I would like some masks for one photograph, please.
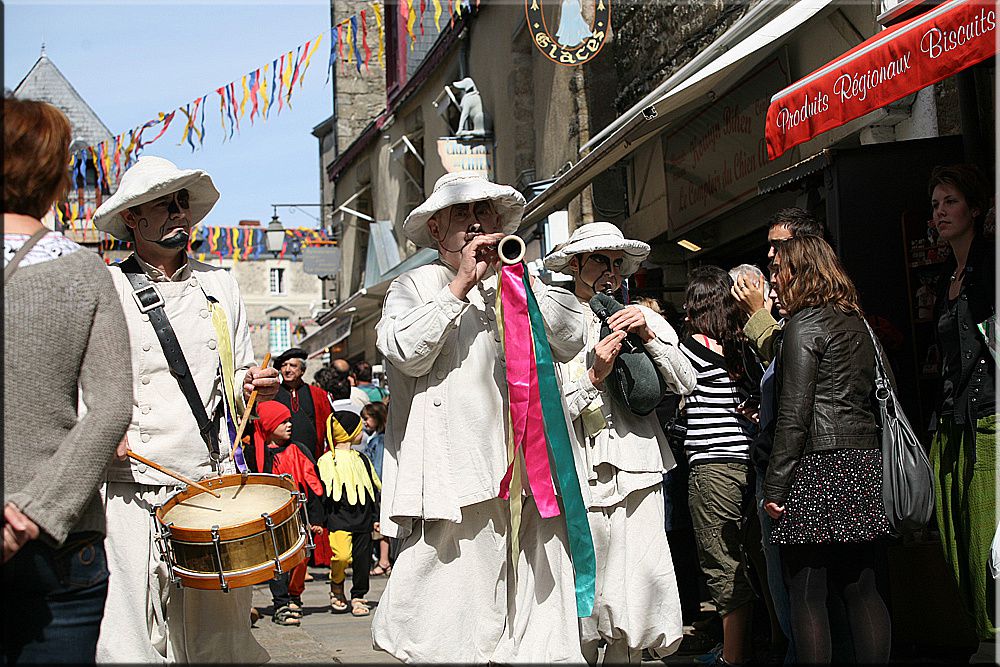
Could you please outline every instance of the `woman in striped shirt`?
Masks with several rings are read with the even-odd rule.
[[[685,400],[686,433],[684,447],[690,465],[689,484],[689,502],[701,566],[707,578],[712,599],[723,622],[723,652],[718,664],[740,664],[746,660],[754,596],[741,558],[740,527],[743,507],[750,483],[749,450],[756,425],[746,416],[756,398],[747,368],[756,362],[747,362],[739,307],[730,293],[731,281],[728,274],[717,266],[698,267],[692,274],[685,296],[688,336],[681,344],[681,349],[691,362],[697,376],[696,388]]]

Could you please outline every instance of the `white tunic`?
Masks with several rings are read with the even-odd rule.
[[[121,300],[131,340],[134,400],[131,423],[127,433],[130,448],[137,453],[194,480],[213,475],[207,446],[199,433],[196,420],[169,367],[148,315],[142,314],[133,298],[133,287],[118,266],[108,268]],[[181,347],[208,415],[212,418],[222,399],[219,341],[209,308],[208,298],[212,297],[225,311],[234,352],[234,386],[238,401],[242,400],[242,383],[247,369],[255,363],[244,304],[237,283],[227,271],[190,259],[172,281],[155,280],[154,284],[164,300],[164,308]],[[119,482],[134,482],[152,485],[173,485],[177,481],[130,459],[109,465],[108,480]],[[225,460],[231,452],[227,431],[220,418],[220,452]]]
[[[505,369],[495,311],[497,275],[489,276],[462,301],[453,295],[448,286],[456,272],[439,262],[404,273],[390,285],[377,331],[377,348],[386,357],[388,379],[393,393],[386,431],[381,520],[383,534],[401,538],[409,532],[413,519],[440,519],[461,522],[461,508],[496,497],[507,465],[506,425],[508,408]],[[585,334],[581,306],[571,293],[536,280],[533,285],[555,361],[568,361],[581,350]]]
[[[613,401],[606,390],[599,390],[591,383],[587,372],[594,362],[594,347],[600,342],[601,321],[587,308],[587,341],[584,349],[569,363],[559,365],[569,415],[573,422],[576,441],[583,451],[587,463],[588,479],[592,500],[590,507],[610,507],[621,502],[630,492],[661,484],[663,475],[676,464],[667,439],[654,413],[643,417],[636,416]],[[696,376],[690,363],[678,347],[678,335],[662,316],[643,306],[636,306],[642,311],[655,338],[644,345],[665,381],[669,391],[683,395],[689,394],[695,386]]]
[[[497,499],[499,483],[507,467],[506,423],[508,410],[505,365],[495,311],[497,275],[488,277],[462,301],[447,288],[456,272],[439,263],[404,273],[391,284],[377,330],[377,346],[386,359],[392,397],[386,430],[381,525],[383,534],[403,539],[401,551],[372,622],[373,645],[406,662],[511,663],[583,662],[575,605],[574,579],[563,516],[541,519],[531,497],[524,498],[516,581],[510,556],[510,514],[508,502]],[[580,304],[569,292],[535,281],[534,288],[555,360],[568,361],[582,348],[585,332]],[[583,475],[582,459],[577,458],[578,475]]]
[[[588,328],[587,345],[570,363],[559,365],[577,448],[582,450],[586,461],[591,502],[588,518],[594,542],[597,565],[594,612],[580,623],[582,649],[589,663],[596,662],[600,641],[606,642],[605,663],[621,659],[638,662],[643,648],[651,650],[655,656],[666,656],[677,649],[683,630],[677,586],[664,525],[662,475],[675,466],[675,460],[655,413],[640,418],[612,400],[607,391],[593,387],[587,372],[594,360],[594,349],[600,339],[601,321],[589,311],[585,318]],[[690,363],[677,346],[678,336],[662,317],[644,306],[639,306],[656,338],[644,344],[670,391],[687,395],[695,387],[696,376]]]

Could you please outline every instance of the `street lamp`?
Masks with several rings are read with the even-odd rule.
[[[272,218],[266,229],[266,244],[267,250],[275,255],[279,254],[283,247],[285,235],[285,230],[279,219],[275,207]]]

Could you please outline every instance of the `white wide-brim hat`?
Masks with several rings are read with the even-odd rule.
[[[108,233],[121,240],[129,240],[131,236],[121,213],[132,207],[146,203],[173,192],[186,189],[189,195],[191,223],[193,227],[204,219],[219,199],[220,195],[211,178],[205,171],[193,169],[183,170],[168,160],[153,156],[141,156],[136,163],[123,174],[115,193],[101,204],[94,213],[93,222],[96,228]]]
[[[593,222],[577,228],[567,241],[555,247],[543,260],[544,266],[551,271],[564,272],[568,265],[572,256],[604,250],[625,251],[621,273],[624,277],[630,275],[637,271],[641,263],[650,253],[650,246],[642,241],[626,239],[618,227],[608,222]]]
[[[453,205],[486,200],[491,200],[500,217],[503,233],[512,234],[519,227],[526,202],[524,197],[512,187],[493,183],[474,172],[457,172],[444,175],[436,183],[432,193],[427,200],[412,211],[405,220],[402,228],[405,236],[420,247],[434,247],[436,242],[429,232],[427,225],[428,220],[437,212]]]

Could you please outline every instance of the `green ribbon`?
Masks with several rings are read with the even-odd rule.
[[[575,585],[578,617],[585,618],[591,616],[594,604],[596,563],[594,547],[576,468],[562,404],[562,397],[556,377],[551,350],[545,334],[544,322],[536,299],[531,289],[527,272],[523,276],[528,302],[528,311],[534,343],[538,379],[546,437],[555,462],[556,476],[562,499],[569,541],[569,546],[575,574]]]

